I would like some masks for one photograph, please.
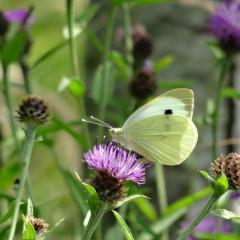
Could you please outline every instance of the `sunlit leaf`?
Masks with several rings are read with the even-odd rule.
[[[175,59],[173,55],[168,55],[163,57],[162,56],[159,60],[158,59],[155,63],[153,68],[155,72],[160,72],[168,68],[174,61],[174,59]]]
[[[214,42],[209,42],[208,45],[209,48],[217,60],[221,60],[225,58],[225,54],[221,47],[220,47],[218,43]]]
[[[228,87],[223,89],[221,94],[222,94],[223,97],[229,97],[235,99],[240,99],[240,92],[233,88]]]
[[[138,198],[133,201],[138,207],[143,214],[151,221],[155,221],[157,220],[157,216],[156,209],[154,209],[154,207],[149,200],[150,199],[144,198]]]
[[[26,223],[25,225],[25,229],[23,233],[22,240],[36,240],[36,235],[33,225],[30,223]]]
[[[134,238],[131,232],[131,231],[124,220],[119,213],[113,210],[112,211],[113,213],[117,220],[117,221],[121,227],[122,230],[127,240],[134,240]]]
[[[224,209],[215,209],[211,211],[211,213],[218,217],[225,219],[240,220],[240,215],[238,215],[228,210]]]
[[[163,215],[165,216],[173,213],[179,209],[185,209],[189,207],[193,204],[209,196],[213,191],[213,190],[210,186],[199,191],[182,198],[182,199],[179,200],[168,206],[167,209],[164,210]]]
[[[68,89],[71,94],[77,97],[82,97],[85,91],[85,86],[83,82],[81,80],[77,79],[72,79],[65,77],[60,81],[60,82],[58,86],[58,91],[62,92],[63,91],[66,89]]]
[[[214,191],[219,194],[221,195],[227,191],[228,189],[228,180],[225,174],[222,174],[215,182],[214,187]]]
[[[240,238],[240,234],[235,234],[233,233],[234,234],[229,233],[231,234],[223,233],[199,233],[201,232],[197,233],[198,232],[194,233],[194,235],[197,239],[206,240],[239,240]]]
[[[89,194],[88,203],[89,203],[89,207],[92,213],[94,214],[97,209],[98,208],[100,204],[100,200],[96,191],[92,186],[88,184],[83,182],[84,183],[82,183],[84,187],[85,187]]]
[[[34,215],[33,206],[32,202],[30,198],[28,198],[27,203],[27,216],[29,217],[33,217]]]
[[[148,198],[147,196],[139,194],[134,194],[136,195],[127,196],[129,197],[124,198],[111,206],[114,208],[117,208],[123,205],[124,204],[128,203],[129,202],[138,198]]]
[[[214,179],[205,171],[200,171],[200,174],[206,179],[210,182],[213,183],[214,181]]]

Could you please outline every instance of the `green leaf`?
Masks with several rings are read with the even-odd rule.
[[[13,183],[19,171],[19,163],[13,163],[9,164],[7,163],[1,168],[0,169],[0,180],[1,178],[0,185],[0,191],[2,191],[10,187],[13,187]]]
[[[192,205],[193,204],[200,200],[201,200],[206,197],[212,194],[213,190],[211,187],[207,187],[197,192],[187,196],[179,200],[168,206],[163,213],[163,216],[166,216],[175,212],[179,209],[186,209]]]
[[[157,214],[155,209],[154,208],[154,207],[149,200],[150,199],[144,198],[138,198],[134,200],[133,203],[137,205],[140,210],[149,220],[154,222],[155,221],[157,220]]]
[[[68,124],[64,122],[60,119],[58,117],[54,116],[52,119],[52,122],[58,126],[62,129],[69,133],[79,144],[85,148],[87,147],[87,144],[85,138],[74,129]]]
[[[233,88],[229,87],[223,89],[221,94],[222,94],[223,97],[227,97],[235,99],[238,99],[239,101],[240,97],[240,92]]]
[[[87,213],[87,205],[88,193],[85,188],[82,184],[82,182],[75,178],[67,169],[61,168],[62,173],[63,173],[67,184],[71,194],[72,194],[73,198],[75,201],[78,207],[84,215]]]
[[[54,46],[48,50],[35,60],[31,67],[31,69],[34,69],[35,68],[40,64],[48,59],[55,54],[65,46],[68,44],[68,41],[64,41],[60,43],[55,46]]]
[[[124,4],[124,3],[128,3],[132,5],[133,6],[141,6],[153,4],[161,4],[175,2],[175,0],[112,0],[112,4],[118,6]]]
[[[153,69],[154,69],[154,72],[160,72],[166,69],[174,62],[175,58],[173,55],[168,55],[163,57],[162,57],[158,60],[155,62]]]
[[[30,198],[28,198],[27,203],[27,217],[33,217],[34,215],[33,206],[32,202]]]
[[[121,227],[124,234],[127,240],[134,240],[134,238],[129,228],[124,220],[119,213],[113,210],[112,211],[113,213],[117,220],[117,221]]]
[[[7,212],[1,217],[0,218],[0,224],[2,224],[6,222],[7,220],[11,218],[14,212],[15,206],[15,201],[11,203],[9,207]]]
[[[116,203],[115,202],[112,206],[111,205],[112,209],[117,208],[123,205],[124,204],[129,202],[138,198],[148,198],[147,196],[139,194],[134,194],[136,195],[132,195],[125,198],[121,200]]]
[[[158,84],[160,89],[169,90],[175,88],[190,88],[194,85],[194,81],[193,80],[189,80],[189,79],[184,80],[178,79],[180,80],[170,80],[162,81],[164,80],[158,81]]]
[[[232,233],[234,234],[221,233],[223,234],[219,233],[202,233],[198,232],[200,233],[194,233],[194,237],[198,238],[196,239],[207,240],[238,240],[240,239],[240,235],[238,234],[236,234]]]
[[[206,179],[210,182],[213,183],[214,181],[214,179],[205,171],[200,171],[200,174]]]
[[[18,62],[23,53],[25,45],[26,37],[27,36],[23,33],[19,33],[13,37],[10,41],[5,44],[3,49],[2,52],[2,61],[7,65],[13,62]]]
[[[225,219],[238,220],[240,220],[240,216],[228,210],[224,209],[215,209],[211,211],[211,213],[218,217]]]
[[[62,92],[63,91],[66,89],[68,89],[72,95],[76,97],[82,97],[85,91],[85,86],[83,82],[81,80],[77,79],[70,79],[66,77],[64,77],[59,84],[58,89],[58,91]]]
[[[113,64],[110,62],[108,62],[106,71],[108,72],[108,76],[105,82],[106,86],[106,91],[102,88],[104,87],[102,83],[103,83],[104,69],[103,65],[99,65],[94,75],[92,88],[91,95],[92,99],[96,102],[95,103],[99,104],[104,100],[107,102],[112,99],[113,94],[115,86],[115,76],[116,72],[114,71]],[[103,93],[105,92],[105,94],[103,97]]]
[[[215,181],[214,188],[215,193],[219,194],[220,195],[221,195],[227,191],[228,189],[228,180],[225,174],[223,174]]]
[[[24,230],[22,239],[25,240],[36,240],[36,235],[33,225],[30,223],[26,223],[25,226],[25,230]]]
[[[90,185],[86,183],[82,182],[83,186],[85,187],[89,194],[88,202],[89,206],[89,210],[90,209],[92,214],[94,214],[96,211],[100,204],[100,200],[96,191],[95,188]]]
[[[169,215],[163,217],[155,223],[150,226],[150,233],[152,234],[147,234],[147,239],[150,240],[155,240],[154,235],[156,238],[156,234],[158,236],[171,226],[185,214],[186,214],[187,210],[188,209],[179,209]],[[146,235],[146,233],[142,233],[138,238],[139,239],[144,239],[144,238]]]
[[[218,43],[214,42],[209,42],[208,45],[209,48],[213,54],[216,59],[217,60],[221,60],[225,58],[225,54],[221,47],[220,47]]]

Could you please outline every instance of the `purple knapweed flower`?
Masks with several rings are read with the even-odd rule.
[[[145,165],[139,162],[137,158],[137,155],[117,146],[116,144],[111,142],[112,143],[106,144],[95,145],[92,151],[88,151],[84,156],[85,157],[85,161],[90,168],[94,168],[98,170],[98,171],[102,171],[107,173],[113,177],[121,181],[127,181],[129,180],[141,184],[145,183]]]
[[[31,26],[34,20],[33,16],[31,16],[31,9],[14,9],[16,10],[12,10],[4,11],[3,14],[6,20],[10,23],[19,23],[21,25],[26,25]]]
[[[214,12],[210,18],[209,25],[209,29],[214,36],[219,40],[220,44],[225,50],[230,51],[230,50],[235,51],[240,49],[240,3],[235,1],[232,1],[228,0],[223,3],[216,8]]]
[[[88,151],[84,156],[86,162],[89,168],[97,169],[97,174],[92,178],[90,183],[96,190],[98,194],[100,199],[104,202],[108,202],[112,203],[120,200],[127,195],[127,189],[123,185],[125,181],[132,181],[136,183],[141,184],[145,183],[145,170],[146,166],[138,161],[137,155],[117,146],[113,141],[108,144],[95,145],[92,151]]]
[[[218,231],[218,223],[216,218],[212,216],[211,216],[204,218],[197,226],[194,230],[193,233],[214,233]],[[222,224],[220,225],[222,232],[227,233],[231,232],[232,231],[232,227],[230,223],[228,221],[224,220],[221,221]],[[198,238],[197,238],[192,235],[190,236],[188,236],[186,240],[198,240]],[[190,223],[183,223],[182,226],[183,229],[187,228],[189,224]]]

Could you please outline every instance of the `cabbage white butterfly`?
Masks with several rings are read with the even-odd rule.
[[[110,128],[110,133],[114,140],[128,149],[136,152],[148,160],[165,165],[177,165],[184,161],[191,153],[195,147],[198,137],[198,133],[196,127],[192,121],[192,117],[194,105],[194,98],[192,90],[183,88],[179,88],[168,91],[142,106],[133,113],[129,117],[121,128],[112,128],[110,125],[106,124],[99,120],[98,121],[106,127]]]

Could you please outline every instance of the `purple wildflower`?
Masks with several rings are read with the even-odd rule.
[[[31,16],[31,10],[27,9],[14,9],[16,10],[12,10],[4,11],[3,14],[6,20],[10,23],[19,23],[21,25],[26,25],[24,24],[31,26],[34,20],[33,16]]]
[[[209,216],[201,221],[194,230],[193,233],[214,233],[218,231],[217,226],[217,220],[215,217],[211,216]],[[222,225],[221,225],[223,233],[228,233],[232,231],[232,227],[230,223],[228,221],[224,220],[222,220]],[[193,236],[189,236],[186,240],[198,240],[197,238]],[[184,223],[183,222],[182,227],[184,230],[187,226],[188,228],[189,223]]]
[[[231,1],[225,1],[224,3],[218,6],[212,15],[210,19],[209,26],[210,31],[212,32],[215,37],[217,37],[220,43],[225,50],[226,47],[229,51],[229,47],[232,50],[240,49],[240,4],[239,2]]]
[[[139,162],[136,154],[131,153],[124,149],[119,147],[112,142],[108,144],[95,145],[92,151],[88,151],[84,156],[85,157],[85,161],[90,168],[94,168],[101,172],[106,172],[106,173],[119,181],[127,181],[129,180],[141,184],[145,183],[145,165]]]

